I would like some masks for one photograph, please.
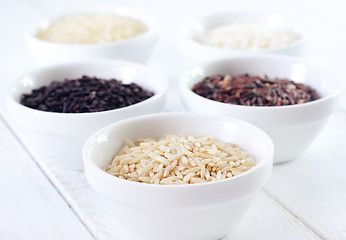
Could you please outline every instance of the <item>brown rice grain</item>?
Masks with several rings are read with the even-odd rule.
[[[125,145],[121,149],[119,153],[113,157],[111,164],[106,169],[107,172],[117,177],[128,180],[156,184],[191,184],[215,181],[233,177],[249,170],[257,164],[253,159],[237,145],[228,143],[221,143],[209,137],[201,137],[168,135],[159,139],[138,139],[135,143],[129,140],[125,141]]]
[[[188,183],[189,182],[191,178],[195,176],[195,173],[193,172],[189,173],[183,178],[184,183],[185,182]]]
[[[199,169],[200,171],[200,167],[193,167],[195,168],[191,168],[185,171],[184,172],[185,175],[188,175],[190,173],[196,173]]]

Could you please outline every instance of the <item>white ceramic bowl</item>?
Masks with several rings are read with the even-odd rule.
[[[180,90],[185,106],[190,110],[196,112],[205,112],[225,115],[238,118],[256,125],[264,130],[272,138],[275,148],[274,163],[287,161],[295,158],[301,154],[313,141],[321,130],[329,117],[336,108],[337,98],[339,94],[339,84],[338,77],[320,67],[296,58],[284,56],[266,55],[259,55],[250,57],[236,57],[202,64],[194,67],[186,71],[180,78]],[[205,77],[216,74],[245,74],[260,75],[266,74],[270,78],[287,78],[297,82],[306,84],[314,88],[321,95],[321,99],[298,105],[267,107],[249,106],[245,106],[223,103],[207,99],[196,94],[191,89],[196,83],[202,81]]]
[[[8,112],[13,120],[27,136],[27,144],[43,159],[65,168],[74,169],[82,169],[82,146],[88,136],[100,128],[117,121],[132,117],[161,111],[164,105],[167,88],[167,80],[162,75],[150,70],[148,67],[138,64],[124,61],[106,60],[97,60],[93,61],[89,61],[60,64],[49,66],[35,70],[24,75],[12,83],[9,90],[6,99]],[[32,89],[47,85],[54,80],[59,81],[66,79],[71,79],[80,78],[82,75],[93,76],[106,79],[116,78],[124,83],[129,83],[134,82],[146,89],[153,91],[155,95],[139,103],[127,107],[106,111],[90,113],[58,113],[42,111],[30,108],[20,104],[20,98],[23,93],[31,93]]]
[[[261,54],[265,53],[282,54],[297,56],[301,56],[305,49],[310,38],[308,21],[302,16],[296,13],[291,13],[287,12],[283,13],[268,12],[262,11],[230,11],[224,12],[216,13],[201,17],[190,21],[182,27],[179,39],[179,44],[182,54],[195,63],[229,57],[247,54]],[[275,28],[279,28],[291,33],[298,37],[298,39],[290,44],[281,47],[253,50],[241,50],[215,47],[203,44],[196,41],[196,37],[200,36],[214,28],[217,27],[230,24],[261,24]]]
[[[273,144],[271,140],[262,130],[248,123],[235,119],[216,115],[188,113],[162,113],[138,117],[119,122],[106,127],[91,136],[84,145],[83,152],[84,164],[86,177],[91,186],[101,194],[113,200],[113,205],[117,213],[116,218],[129,230],[133,233],[134,239],[143,240],[207,240],[220,239],[238,223],[241,217],[249,208],[256,194],[268,180],[272,171]],[[106,173],[103,169],[111,162],[113,155],[119,151],[125,139],[137,140],[139,138],[156,137],[162,137],[168,134],[186,134],[194,136],[208,136],[224,142],[231,142],[237,144],[256,159],[257,165],[250,170],[233,178],[207,183],[184,185],[158,185],[134,182],[122,179]]]
[[[27,45],[30,52],[42,63],[53,63],[77,60],[98,59],[119,59],[143,63],[147,62],[152,53],[158,39],[158,27],[157,22],[153,16],[149,13],[138,9],[100,9],[86,10],[78,12],[71,12],[56,16],[44,22],[30,33],[27,38]],[[147,26],[148,31],[137,36],[130,38],[110,43],[92,44],[66,44],[51,42],[39,39],[36,36],[39,30],[46,28],[52,23],[66,17],[81,14],[104,14],[107,13],[113,13],[120,16],[133,18],[142,22]]]

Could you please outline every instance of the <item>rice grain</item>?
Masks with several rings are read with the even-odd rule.
[[[255,160],[251,157],[237,145],[229,143],[223,143],[209,137],[196,137],[183,135],[179,136],[173,135],[168,135],[159,139],[138,139],[134,144],[131,140],[126,140],[119,153],[114,156],[112,162],[106,169],[108,173],[120,178],[133,181],[155,184],[191,184],[202,183],[220,180],[233,177],[249,170],[256,165]]]

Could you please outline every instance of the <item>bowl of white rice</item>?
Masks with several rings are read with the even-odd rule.
[[[232,118],[217,115],[190,113],[161,113],[128,119],[105,127],[89,137],[84,146],[83,151],[84,167],[87,180],[94,189],[105,197],[105,201],[112,206],[112,211],[118,213],[114,217],[133,235],[134,239],[149,240],[202,240],[219,239],[231,232],[251,205],[257,194],[268,180],[272,170],[274,146],[271,140],[263,131],[251,124]]]
[[[179,44],[182,54],[191,60],[199,62],[212,60],[239,55],[269,53],[299,56],[303,55],[307,43],[310,38],[309,29],[306,23],[308,20],[296,13],[292,14],[288,12],[284,13],[249,11],[231,11],[225,12],[215,13],[191,20],[182,27],[179,38]]]
[[[143,63],[147,62],[155,46],[158,39],[158,29],[157,22],[153,16],[149,13],[144,11],[132,9],[118,9],[112,10],[111,8],[107,10],[86,10],[78,12],[71,12],[54,16],[42,23],[31,32],[27,39],[27,45],[30,52],[42,63],[50,63],[63,62],[69,60],[106,59],[119,59]]]

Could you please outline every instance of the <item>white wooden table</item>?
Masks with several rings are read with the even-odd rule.
[[[215,11],[238,9],[266,9],[270,8],[293,9],[307,15],[315,25],[315,36],[304,58],[326,66],[336,72],[346,83],[346,18],[344,13],[346,9],[346,2],[342,0],[319,1],[305,0],[277,1],[273,0],[259,1],[244,0],[240,1],[220,0],[207,1],[190,0],[162,1],[156,0],[80,1],[0,0],[0,164],[0,239],[131,239],[128,234],[111,216],[116,214],[109,202],[98,195],[87,183],[82,171],[72,171],[45,164],[44,160],[28,149],[25,139],[12,123],[5,110],[4,99],[7,84],[15,78],[38,65],[27,52],[24,39],[25,34],[32,25],[40,21],[47,15],[68,9],[102,4],[142,8],[155,12],[162,28],[161,41],[148,65],[162,72],[169,78],[171,86],[165,111],[186,111],[180,101],[176,83],[181,72],[188,67],[177,49],[177,32],[181,24],[195,16]],[[346,94],[343,90],[338,110],[332,117],[321,134],[307,151],[300,158],[288,163],[274,166],[273,175],[253,206],[242,220],[237,230],[225,238],[242,240],[257,239],[346,239]]]

